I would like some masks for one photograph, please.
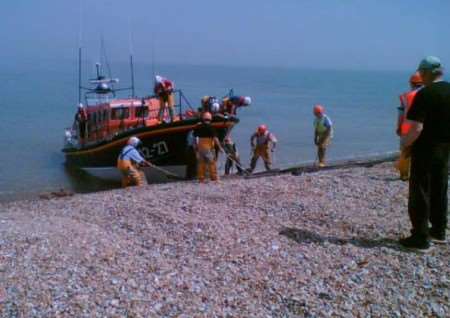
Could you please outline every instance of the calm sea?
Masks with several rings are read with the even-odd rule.
[[[315,159],[315,149],[313,145],[312,108],[315,103],[323,104],[335,125],[335,136],[329,154],[329,158],[338,159],[382,153],[397,150],[398,140],[394,133],[399,92],[407,90],[408,73],[384,71],[337,71],[244,67],[190,66],[163,65],[157,67],[158,73],[174,80],[177,87],[182,89],[193,105],[198,105],[200,98],[205,95],[224,96],[231,87],[236,94],[252,96],[253,102],[251,107],[240,109],[241,122],[234,130],[234,137],[240,150],[243,162],[247,167],[249,159],[249,138],[259,124],[265,123],[279,139],[279,146],[275,155],[275,166],[286,167]],[[44,62],[13,66],[3,66],[0,75],[0,144],[2,148],[0,171],[0,201],[64,188],[79,192],[94,191],[119,186],[115,184],[107,183],[79,172],[66,169],[62,152],[63,130],[72,124],[77,102],[77,68],[73,62]],[[136,64],[136,91],[139,96],[151,94],[152,65]],[[113,76],[121,78],[121,85],[129,85],[129,71],[126,63],[111,63]],[[93,78],[93,65],[87,62],[84,71],[85,78]]]

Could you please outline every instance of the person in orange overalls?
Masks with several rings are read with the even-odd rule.
[[[411,90],[400,95],[400,107],[398,107],[399,112],[398,117],[396,133],[400,138],[407,135],[410,129],[411,125],[406,119],[408,112],[419,89],[423,86],[423,82],[420,73],[416,72],[410,77],[409,82]],[[398,160],[396,166],[399,171],[401,180],[406,181],[409,179],[410,162],[410,158],[408,154],[402,151]]]
[[[160,106],[159,110],[158,119],[161,123],[163,121],[165,109],[168,108],[169,114],[172,122],[175,120],[174,109],[175,104],[173,91],[175,87],[173,82],[169,80],[158,75],[155,75],[155,82],[154,91],[155,95],[159,97]]]
[[[270,133],[266,125],[260,125],[257,129],[255,133],[251,137],[251,144],[253,155],[251,159],[250,167],[247,171],[250,173],[252,173],[256,166],[259,157],[263,157],[264,164],[267,171],[271,170],[272,161],[271,156],[271,152],[275,151],[277,140],[274,134]]]
[[[146,180],[145,175],[141,168],[147,166],[152,166],[152,164],[144,159],[137,149],[140,146],[141,142],[138,138],[133,136],[128,141],[126,146],[122,150],[118,158],[117,167],[120,171],[122,175],[122,187],[137,186],[142,186],[146,184]]]
[[[211,181],[218,181],[218,176],[216,163],[217,159],[216,152],[216,147],[223,151],[217,136],[217,132],[211,124],[212,120],[212,115],[208,112],[202,113],[202,122],[194,130],[194,147],[196,151],[197,161],[197,177],[200,182],[204,182],[206,171],[208,171]]]

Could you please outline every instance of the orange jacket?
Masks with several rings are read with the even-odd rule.
[[[403,112],[399,114],[399,121],[398,123],[399,127],[400,135],[403,136],[407,134],[411,127],[411,125],[407,120],[407,115],[410,108],[413,102],[414,98],[417,93],[418,90],[413,90],[408,92],[407,92],[399,96],[401,105],[402,109],[403,107]]]

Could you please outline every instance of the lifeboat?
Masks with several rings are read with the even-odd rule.
[[[199,122],[200,114],[199,110],[193,108],[181,90],[175,90],[175,117],[172,121],[166,112],[163,121],[159,121],[158,116],[160,104],[156,96],[118,98],[116,94],[125,89],[115,89],[118,79],[107,78],[101,75],[100,65],[97,63],[97,78],[90,81],[90,88],[81,88],[85,90],[84,103],[79,104],[72,127],[65,129],[65,139],[63,151],[68,166],[82,169],[95,176],[107,179],[119,179],[120,175],[116,167],[117,158],[121,150],[131,136],[137,136],[142,142],[141,153],[148,161],[173,173],[184,178],[189,165],[195,165],[188,151],[188,135],[196,126]],[[223,141],[225,137],[239,121],[236,115],[219,111],[213,114],[212,125],[217,129],[219,140]],[[148,179],[164,177],[157,171],[146,171]]]

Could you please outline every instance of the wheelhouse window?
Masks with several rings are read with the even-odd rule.
[[[130,114],[130,112],[129,108],[125,107],[119,107],[117,108],[113,108],[111,111],[111,119],[114,120],[120,120],[129,118]]]
[[[147,118],[149,114],[149,112],[148,107],[136,107],[135,110],[135,117],[138,118]]]

